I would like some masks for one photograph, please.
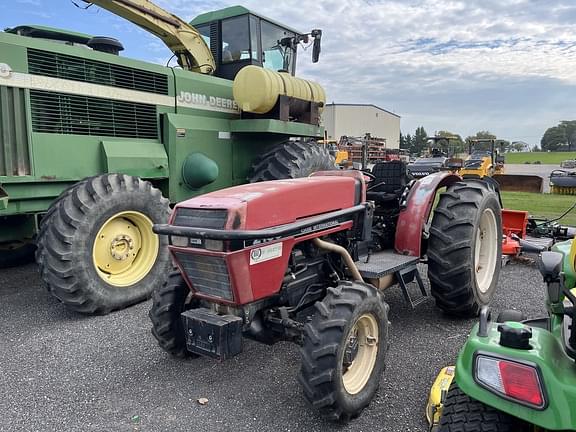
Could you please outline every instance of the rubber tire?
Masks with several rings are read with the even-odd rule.
[[[335,288],[328,288],[326,297],[315,305],[317,311],[310,322],[304,326],[304,343],[301,349],[302,363],[299,378],[306,400],[326,418],[333,421],[345,422],[357,416],[369,405],[379,386],[381,376],[385,368],[385,358],[388,347],[388,314],[389,306],[383,301],[381,293],[372,286],[364,283],[343,281]],[[377,318],[379,327],[379,348],[375,365],[371,375],[364,389],[355,395],[351,395],[345,390],[342,380],[342,361],[347,341],[346,338],[356,320],[365,312],[371,312]]]
[[[480,432],[527,432],[531,429],[528,425],[513,417],[471,398],[462,391],[454,381],[449,388],[443,408],[438,432],[467,432],[471,431]]]
[[[251,168],[247,179],[251,183],[263,181],[306,177],[317,171],[332,170],[336,169],[334,156],[330,154],[327,147],[318,144],[313,140],[302,140],[298,141],[286,141],[274,146],[262,155],[257,158]]]
[[[495,293],[501,268],[500,259],[502,252],[502,231],[501,210],[498,193],[487,183],[480,180],[470,180],[465,182],[454,183],[441,195],[432,220],[427,252],[428,260],[428,272],[432,295],[436,301],[436,305],[447,314],[463,317],[473,317],[478,315],[481,307],[490,303]],[[482,213],[488,208],[493,211],[496,219],[498,239],[496,239],[497,259],[492,281],[486,293],[481,293],[477,286],[475,276],[472,270],[475,268],[474,257],[476,233]]]
[[[0,250],[0,269],[9,268],[24,265],[29,263],[34,262],[34,258],[36,249],[36,245],[33,243],[25,243],[14,249],[6,250]]]
[[[60,197],[53,203],[42,221],[37,241],[38,247],[36,257],[39,267],[41,278],[49,292],[70,309],[80,313],[93,314],[103,314],[135,304],[150,297],[154,289],[162,284],[171,268],[171,264],[166,237],[160,237],[160,245],[157,259],[149,273],[137,283],[128,287],[117,287],[107,284],[98,274],[93,263],[92,252],[95,236],[102,225],[113,215],[123,211],[138,211],[149,217],[155,223],[167,223],[170,213],[169,203],[162,193],[148,182],[135,177],[119,174],[105,174],[80,181],[62,193]]]
[[[152,327],[151,332],[158,342],[159,346],[165,351],[175,357],[181,358],[190,357],[194,358],[199,356],[189,352],[186,348],[186,343],[183,325],[181,318],[181,313],[193,306],[186,304],[190,291],[179,271],[176,270],[171,272],[167,280],[160,289],[154,291],[152,306],[149,312],[149,316],[152,322]]]

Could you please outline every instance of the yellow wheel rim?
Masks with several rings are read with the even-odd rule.
[[[372,314],[364,314],[358,318],[348,335],[344,354],[342,379],[345,390],[350,394],[357,394],[363,390],[369,380],[377,360],[379,337],[379,330],[377,321]]]
[[[94,242],[93,251],[93,262],[99,276],[108,284],[118,287],[125,287],[133,285],[141,280],[149,273],[157,259],[159,248],[159,238],[152,230],[153,223],[149,218],[140,212],[132,211],[126,211],[117,214],[106,221],[99,230]]]

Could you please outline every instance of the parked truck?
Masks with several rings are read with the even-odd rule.
[[[123,46],[118,40],[40,26],[17,26],[0,33],[0,266],[14,265],[31,257],[35,250],[41,277],[48,290],[71,309],[85,313],[104,313],[131,305],[149,297],[153,288],[160,285],[171,265],[165,240],[152,232],[152,224],[167,223],[171,204],[192,196],[249,181],[296,177],[333,166],[333,159],[325,148],[308,141],[323,134],[318,119],[326,98],[320,85],[294,77],[298,45],[313,44],[313,62],[319,59],[321,30],[303,34],[238,6],[200,15],[189,24],[146,0],[101,0],[89,2],[119,15],[159,37],[173,52],[179,66],[167,67],[119,56]]]

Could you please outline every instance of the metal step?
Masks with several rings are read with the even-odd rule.
[[[407,302],[414,308],[428,300],[429,297],[418,269],[417,265],[420,261],[418,257],[401,255],[392,250],[375,253],[369,256],[367,260],[361,260],[355,263],[363,278],[370,279],[376,279],[393,274],[398,284],[401,288],[403,294]],[[414,281],[419,289],[421,295],[415,298],[412,297],[408,289],[408,284]]]
[[[419,257],[408,256],[399,254],[392,250],[374,253],[369,255],[367,263],[364,258],[355,263],[363,278],[372,278],[376,279],[394,273],[398,271],[417,264],[419,261]]]

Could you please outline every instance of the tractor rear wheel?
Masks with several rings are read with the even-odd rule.
[[[169,203],[158,190],[149,183],[138,178],[120,174],[106,174],[81,181],[63,193],[52,205],[43,219],[37,241],[38,245],[37,258],[42,280],[50,292],[72,310],[79,312],[104,314],[114,310],[126,307],[149,298],[154,288],[161,285],[167,276],[171,265],[165,238],[161,238],[152,232],[152,224],[157,223],[166,223],[170,213]]]
[[[286,141],[274,146],[262,155],[257,158],[250,170],[248,178],[250,183],[269,180],[286,179],[305,177],[316,171],[331,170],[335,170],[335,158],[329,152],[328,147],[317,144],[314,140],[301,140],[299,141]]]
[[[299,380],[303,388],[305,397],[312,406],[318,409],[323,416],[334,421],[346,421],[360,414],[373,398],[379,386],[381,376],[385,367],[385,358],[388,346],[388,306],[383,300],[380,293],[373,286],[357,282],[342,281],[336,288],[329,288],[326,297],[315,305],[317,310],[311,322],[306,324],[304,331],[304,343],[302,349],[302,363]]]
[[[449,388],[443,408],[438,431],[443,432],[489,431],[492,432],[527,432],[532,431],[529,425],[505,413],[499,411],[478,401],[471,398],[462,391],[454,381]]]
[[[179,358],[190,357],[198,357],[198,355],[189,352],[186,348],[186,343],[184,329],[181,317],[183,312],[194,307],[195,303],[192,298],[191,293],[182,276],[179,271],[173,271],[169,276],[167,280],[159,289],[154,291],[153,297],[153,301],[149,316],[152,322],[152,333],[161,348],[172,355]]]
[[[448,314],[465,317],[472,317],[477,315],[483,305],[489,304],[495,293],[501,266],[502,232],[501,211],[498,194],[489,183],[477,180],[454,183],[441,195],[432,220],[427,252],[428,260],[428,274],[431,285],[431,292],[435,299],[438,307]]]

